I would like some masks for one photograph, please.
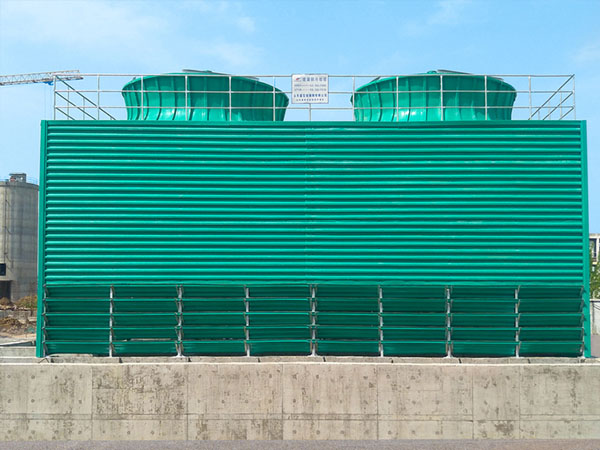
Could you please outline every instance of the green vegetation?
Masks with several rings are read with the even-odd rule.
[[[29,296],[23,297],[16,302],[15,304],[17,308],[17,309],[36,310],[37,308],[37,296],[33,295],[34,296]]]

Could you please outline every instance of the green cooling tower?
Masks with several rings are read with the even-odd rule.
[[[517,96],[514,87],[498,78],[466,74],[447,71],[431,71],[426,74],[383,78],[377,79],[358,88],[353,96],[354,112],[356,121],[373,122],[401,122],[424,121],[457,120],[511,120],[512,107]]]
[[[146,76],[132,80],[124,86],[122,92],[127,108],[127,120],[222,121],[283,121],[289,100],[283,92],[270,85],[251,78],[219,74],[207,71],[201,72],[190,71],[181,73],[155,76]]]

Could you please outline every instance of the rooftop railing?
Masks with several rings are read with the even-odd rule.
[[[56,74],[53,79],[54,93],[53,118],[73,120],[126,120],[128,109],[174,109],[173,105],[143,105],[145,94],[160,92],[185,93],[185,99],[189,95],[206,93],[213,94],[227,94],[230,100],[228,106],[199,106],[186,103],[175,107],[184,110],[186,116],[194,110],[232,108],[231,98],[232,94],[248,94],[248,91],[236,91],[231,89],[231,79],[239,77],[253,78],[273,86],[273,91],[252,92],[253,95],[273,95],[282,92],[290,97],[290,103],[287,107],[279,106],[233,106],[234,109],[271,109],[274,117],[277,110],[286,109],[285,121],[354,121],[356,110],[376,109],[381,110],[403,108],[397,100],[393,106],[362,107],[354,105],[351,100],[361,95],[373,95],[373,93],[357,91],[360,87],[376,79],[391,78],[399,79],[413,75],[328,75],[328,103],[292,103],[292,75],[241,75],[201,74],[201,76],[228,77],[230,89],[222,91],[208,91],[188,90],[188,79],[199,74],[191,72],[168,75],[185,78],[185,90],[168,91],[147,89],[142,80],[139,90],[128,89],[129,93],[141,94],[142,104],[138,106],[126,106],[122,96],[123,86],[134,78],[165,75],[164,74],[82,74],[79,80],[67,80]],[[512,108],[512,120],[561,120],[576,119],[575,75],[567,75],[465,74],[450,72],[441,72],[420,75],[440,78],[440,89],[423,91],[395,89],[384,94],[395,94],[397,99],[402,95],[424,92],[440,94],[440,104],[422,106],[410,105],[411,110],[428,109],[441,110],[440,118],[444,120],[444,110],[472,108],[484,111],[484,118],[489,119],[489,111],[502,108]],[[488,104],[488,96],[502,92],[488,89],[488,78],[500,78],[515,88],[516,100],[513,106],[497,106]],[[485,81],[483,90],[453,90],[444,88],[443,77],[482,76]],[[484,105],[463,104],[444,105],[444,94],[458,93],[483,94]]]

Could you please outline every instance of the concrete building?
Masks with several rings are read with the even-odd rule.
[[[37,284],[38,196],[39,186],[27,182],[26,174],[11,174],[9,179],[5,181],[0,181],[0,297],[7,297],[14,301],[26,296],[36,294]]]
[[[589,239],[590,249],[594,265],[595,264],[597,264],[599,259],[600,251],[600,233],[590,233]]]

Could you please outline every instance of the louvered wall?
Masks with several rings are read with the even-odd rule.
[[[298,123],[260,124],[206,124],[110,121],[106,122],[53,121],[44,123],[40,286],[45,286],[40,328],[46,352],[203,354],[328,353],[341,354],[504,354],[527,353],[521,320],[531,313],[530,354],[555,354],[562,342],[566,354],[580,354],[586,313],[587,201],[585,197],[585,123],[572,121],[454,122],[415,124]],[[520,305],[529,305],[530,312],[519,311]]]

